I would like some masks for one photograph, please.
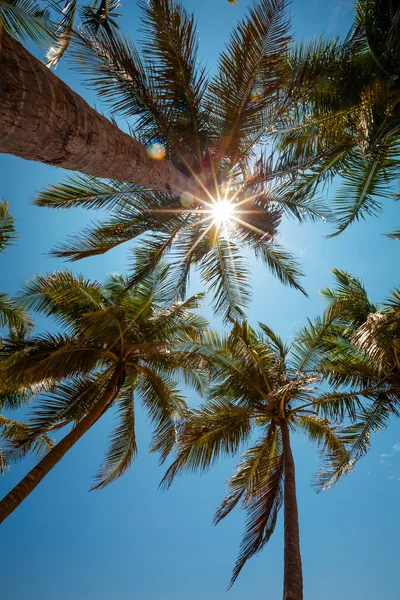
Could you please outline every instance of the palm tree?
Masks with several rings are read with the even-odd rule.
[[[307,325],[299,334],[294,351],[298,365],[303,369],[311,369],[320,373],[334,390],[327,395],[328,402],[321,404],[319,411],[328,418],[339,419],[350,416],[351,424],[342,432],[347,441],[348,453],[344,460],[332,464],[320,477],[320,488],[325,489],[336,483],[341,476],[349,472],[360,458],[369,450],[371,433],[386,427],[393,416],[400,417],[400,292],[398,288],[391,292],[391,296],[380,305],[371,302],[361,281],[348,273],[334,269],[335,285],[322,291],[328,305],[323,315]]]
[[[355,21],[344,42],[321,39],[300,46],[291,58],[290,92],[293,99],[292,110],[285,113],[275,133],[282,156],[277,169],[285,174],[288,197],[311,197],[331,184],[337,174],[342,182],[332,202],[333,211],[336,216],[337,229],[335,235],[343,231],[353,222],[368,215],[378,215],[383,209],[381,199],[399,198],[398,192],[393,186],[399,177],[400,109],[400,55],[398,44],[400,33],[400,0],[358,0],[356,4]],[[396,231],[389,235],[399,239],[400,231]]]
[[[32,327],[32,322],[22,307],[7,294],[0,292],[0,330],[7,327],[11,336],[20,340]],[[0,414],[0,435],[3,445],[0,449],[0,474],[4,474],[4,470],[10,466],[6,456],[8,446],[14,443],[26,438],[28,429],[27,425]],[[2,411],[18,408],[22,402],[29,400],[31,393],[30,388],[15,386],[15,382],[11,382],[11,389],[0,377],[0,407]],[[2,200],[0,204],[0,254],[16,238],[15,224],[15,218],[10,215],[8,202]],[[51,440],[45,435],[41,435],[26,447],[26,451],[30,450],[40,456],[52,446]],[[0,337],[0,349],[3,341]]]
[[[257,332],[245,323],[236,323],[228,336],[220,336],[212,332],[206,335],[203,342],[190,349],[211,364],[211,388],[208,402],[197,409],[189,410],[178,432],[177,457],[167,471],[162,483],[167,487],[181,471],[207,470],[222,454],[235,455],[245,442],[250,444],[228,484],[228,493],[214,516],[216,523],[227,516],[240,501],[247,512],[246,529],[230,585],[233,584],[247,560],[263,548],[274,531],[279,510],[284,502],[284,600],[301,600],[303,596],[302,565],[301,560],[294,460],[291,448],[290,433],[300,431],[326,452],[329,461],[345,460],[346,448],[334,426],[327,419],[318,417],[317,406],[326,402],[324,395],[317,396],[315,387],[319,380],[316,374],[299,370],[289,347],[266,325],[261,324]],[[258,437],[256,443],[252,445],[256,430]]]
[[[299,280],[300,271],[290,255],[274,239],[283,213],[296,218],[319,218],[321,210],[317,203],[283,198],[271,188],[270,174],[271,162],[266,155],[256,160],[257,147],[265,138],[265,131],[285,109],[286,56],[290,39],[284,0],[260,0],[233,33],[226,49],[221,55],[217,74],[210,79],[198,60],[198,46],[194,18],[173,0],[151,0],[141,3],[144,36],[142,56],[133,43],[116,32],[110,35],[103,32],[96,36],[84,31],[72,45],[77,67],[107,103],[113,114],[135,119],[131,134],[147,145],[149,154],[157,158],[165,157],[184,175],[192,181],[191,189],[182,195],[159,193],[115,181],[76,176],[39,194],[36,203],[41,206],[67,209],[76,206],[111,211],[110,218],[78,234],[57,250],[56,255],[72,260],[103,253],[123,242],[145,235],[134,249],[135,269],[130,282],[131,286],[152,270],[168,254],[176,282],[177,294],[184,297],[188,275],[193,264],[197,265],[206,287],[213,292],[216,311],[228,318],[241,318],[249,296],[246,266],[239,248],[245,247],[262,260],[283,283],[302,290]]]
[[[96,477],[94,488],[102,488],[123,474],[136,454],[134,395],[140,398],[155,427],[152,449],[160,452],[162,459],[167,455],[175,439],[175,425],[185,408],[185,403],[176,386],[174,376],[180,373],[199,390],[203,379],[195,371],[196,359],[179,351],[179,342],[190,340],[207,326],[205,319],[191,311],[198,306],[201,295],[193,296],[184,302],[169,304],[165,300],[169,293],[164,272],[151,276],[133,289],[124,293],[127,282],[121,275],[113,275],[104,285],[86,280],[66,270],[44,277],[38,276],[26,285],[22,300],[23,306],[54,317],[66,329],[66,333],[33,337],[26,341],[10,340],[2,349],[3,359],[0,372],[5,379],[21,386],[33,386],[47,382],[53,383],[53,388],[37,402],[29,423],[29,431],[24,440],[14,446],[17,454],[45,433],[72,423],[73,427],[0,503],[0,523],[13,512],[49,472],[107,410],[115,406],[118,423],[112,434],[104,461]]]

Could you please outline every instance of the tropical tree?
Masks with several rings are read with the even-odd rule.
[[[335,235],[343,231],[353,222],[368,215],[377,215],[384,209],[381,200],[400,197],[393,184],[398,181],[400,169],[399,155],[400,133],[400,54],[398,44],[400,33],[400,0],[357,0],[354,23],[345,41],[321,39],[300,45],[290,58],[290,93],[293,100],[292,110],[284,113],[275,133],[281,155],[277,170],[286,174],[286,195],[306,199],[329,187],[335,177],[339,177],[342,184],[336,191],[332,204],[337,226]],[[400,233],[395,231],[389,236],[399,238]]]
[[[39,194],[35,204],[57,208],[84,207],[111,211],[111,217],[80,233],[55,251],[57,255],[72,260],[103,253],[124,242],[144,235],[134,249],[134,272],[130,280],[132,286],[154,268],[159,261],[169,256],[178,295],[184,297],[191,265],[196,264],[207,288],[213,292],[216,311],[229,318],[241,318],[249,296],[246,266],[241,255],[241,247],[246,247],[268,267],[283,283],[302,290],[299,280],[300,271],[290,255],[274,240],[283,213],[298,218],[319,218],[323,209],[315,202],[283,198],[271,189],[269,157],[263,155],[256,160],[259,144],[265,140],[265,131],[285,108],[286,57],[290,40],[285,1],[281,0],[259,0],[232,34],[226,49],[221,55],[217,74],[210,79],[198,59],[198,46],[194,20],[181,5],[171,0],[140,1],[144,37],[142,55],[132,42],[115,32],[111,35],[102,32],[95,38],[85,30],[73,44],[72,54],[77,67],[105,101],[113,114],[135,119],[131,134],[146,144],[150,155],[156,159],[165,157],[193,182],[191,188],[182,195],[159,193],[115,181],[76,176]]]
[[[230,585],[234,583],[247,560],[263,548],[274,531],[280,507],[284,504],[284,600],[299,600],[303,598],[303,583],[294,459],[291,448],[291,433],[302,432],[325,453],[328,463],[346,460],[346,444],[330,421],[317,415],[318,406],[328,401],[323,394],[317,394],[316,386],[320,378],[315,373],[299,370],[290,347],[286,344],[266,325],[260,324],[257,332],[246,323],[235,323],[229,335],[221,336],[212,332],[204,336],[203,342],[192,347],[192,351],[211,363],[211,387],[207,403],[195,409],[188,410],[184,421],[179,428],[176,447],[177,457],[167,471],[162,482],[163,486],[169,486],[176,475],[185,471],[206,470],[223,454],[236,455],[245,443],[249,445],[228,484],[228,493],[215,515],[215,524],[224,519],[240,502],[247,513],[246,529]]]
[[[180,373],[198,389],[202,387],[202,378],[195,370],[197,359],[179,351],[179,342],[191,340],[207,326],[205,319],[191,311],[198,306],[201,295],[193,296],[184,302],[169,304],[166,299],[170,293],[162,270],[125,293],[127,282],[121,275],[111,276],[104,285],[86,280],[66,270],[44,277],[38,276],[26,285],[21,302],[25,307],[53,317],[66,329],[64,334],[35,336],[26,341],[11,339],[2,348],[3,360],[0,364],[0,373],[5,380],[21,386],[32,386],[53,381],[53,388],[37,400],[29,421],[29,430],[24,440],[19,440],[14,449],[17,455],[48,431],[61,428],[72,423],[73,427],[5,497],[0,503],[0,522],[12,513],[50,471],[106,411],[115,406],[117,424],[112,434],[104,461],[95,479],[94,489],[102,488],[124,473],[137,453],[135,434],[135,395],[140,399],[155,427],[152,448],[165,457],[174,443],[175,426],[185,408],[185,402],[178,390],[174,378]]]
[[[77,0],[0,0],[0,24],[11,36],[24,42],[30,40],[41,46],[52,44],[47,53],[47,65],[55,67],[66,51],[72,38],[77,15],[79,11],[82,25],[96,32],[103,28],[109,31],[114,27],[118,27],[115,19],[119,16],[116,12],[120,5],[119,0],[94,0],[93,5],[79,6]],[[58,18],[59,24],[54,23]]]
[[[32,321],[21,306],[7,294],[0,292],[0,331],[7,327],[10,335],[16,339],[20,339],[32,328]],[[27,425],[8,417],[4,414],[0,414],[0,436],[2,444],[0,448],[0,475],[10,465],[6,457],[7,449],[9,445],[26,438],[28,429]],[[0,376],[0,410],[5,411],[19,407],[21,402],[29,399],[31,390],[17,386],[12,381],[7,387]],[[16,236],[15,225],[15,218],[10,215],[8,202],[2,200],[0,204],[0,253],[4,250],[6,246],[13,242]],[[46,435],[42,435],[27,446],[26,451],[30,450],[40,456],[44,452],[53,445],[51,441]],[[0,349],[2,345],[2,340],[0,336]]]
[[[320,478],[321,487],[325,489],[338,481],[339,477],[352,469],[356,461],[363,457],[369,449],[371,433],[386,427],[393,416],[400,417],[400,290],[395,288],[381,305],[372,303],[361,281],[348,273],[334,269],[335,285],[322,291],[328,305],[322,316],[311,322],[300,332],[294,351],[298,365],[304,369],[311,369],[320,373],[333,388],[329,395],[330,401],[320,405],[319,410],[322,415],[336,420],[348,416],[352,422],[343,432],[347,439],[348,453],[344,460],[333,465]]]

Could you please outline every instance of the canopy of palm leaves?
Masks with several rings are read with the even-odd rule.
[[[0,31],[2,26],[11,35],[22,41],[26,41],[30,39],[41,46],[46,45],[54,41],[54,28],[49,16],[48,3],[42,1],[26,0],[0,0]]]
[[[179,344],[193,339],[207,326],[206,320],[192,311],[198,304],[201,296],[194,296],[183,302],[168,304],[165,299],[170,295],[163,272],[153,275],[128,292],[124,292],[127,282],[121,275],[113,275],[104,285],[64,271],[43,277],[38,276],[26,285],[21,301],[25,307],[53,317],[66,330],[63,334],[35,336],[25,341],[10,339],[3,345],[0,372],[5,381],[35,391],[35,386],[40,386],[30,417],[24,439],[19,438],[10,457],[16,458],[44,434],[72,423],[77,423],[88,414],[106,388],[116,365],[121,367],[117,394],[106,410],[114,405],[117,423],[112,433],[104,461],[96,477],[95,488],[103,487],[121,475],[129,466],[136,453],[135,426],[135,397],[140,399],[155,428],[152,447],[164,458],[175,441],[175,427],[185,409],[185,403],[177,387],[176,378],[181,374],[185,380],[200,390],[204,382],[195,369],[197,359],[179,350]],[[5,395],[4,406],[13,408],[14,395]]]
[[[56,255],[72,260],[103,253],[118,245],[142,236],[133,250],[134,272],[129,283],[133,284],[149,273],[168,254],[178,296],[184,297],[191,265],[197,264],[206,287],[213,291],[216,310],[226,317],[237,318],[249,299],[247,269],[240,251],[244,246],[264,261],[271,271],[284,283],[300,289],[299,270],[289,253],[280,247],[274,238],[283,213],[299,218],[319,218],[321,210],[317,203],[290,200],[270,190],[271,159],[264,154],[256,160],[259,142],[264,141],[266,131],[285,107],[285,89],[286,57],[290,40],[285,0],[260,0],[251,8],[247,17],[239,23],[220,59],[216,76],[210,77],[198,58],[198,44],[194,18],[179,4],[172,0],[140,1],[142,16],[142,53],[133,42],[117,32],[100,32],[95,36],[84,30],[73,43],[73,53],[76,66],[87,78],[113,114],[130,119],[132,134],[147,145],[149,153],[155,159],[167,158],[194,181],[191,191],[180,198],[170,194],[160,194],[128,184],[76,176],[39,194],[35,204],[66,209],[76,206],[110,211],[111,217],[93,225],[56,250]],[[215,216],[222,204],[231,208],[231,214],[220,220]]]
[[[395,288],[381,306],[373,304],[368,298],[366,290],[360,281],[346,272],[334,269],[335,286],[322,292],[328,303],[324,315],[303,329],[298,338],[298,343],[295,349],[296,360],[301,368],[311,368],[321,373],[335,390],[328,396],[331,401],[321,405],[319,410],[329,418],[341,419],[348,415],[353,423],[344,432],[348,439],[349,451],[347,459],[321,477],[321,484],[328,488],[360,458],[365,455],[370,446],[370,437],[372,432],[386,427],[391,417],[400,415],[400,290]]]
[[[301,431],[323,451],[328,462],[343,461],[347,455],[345,444],[335,427],[325,418],[318,416],[316,407],[326,399],[316,394],[316,385],[320,379],[319,375],[300,370],[291,349],[266,325],[260,324],[257,332],[245,323],[236,323],[228,336],[220,336],[212,332],[206,335],[202,344],[193,346],[192,350],[211,363],[211,386],[208,401],[197,409],[189,409],[178,433],[177,456],[163,479],[163,485],[169,486],[176,475],[182,472],[205,471],[223,454],[236,455],[244,445],[248,445],[234,474],[228,483],[228,493],[215,515],[216,524],[229,514],[239,502],[247,512],[246,529],[231,581],[232,585],[247,560],[262,549],[272,535],[283,499],[284,470],[281,427],[284,421],[292,431]]]
[[[11,336],[18,339],[31,328],[32,324],[25,311],[20,305],[7,294],[0,292],[0,330],[5,327],[9,328]],[[1,414],[0,415],[0,436],[4,447],[0,449],[0,473],[3,473],[8,464],[5,454],[4,443],[5,441],[5,449],[9,445],[26,438],[28,428],[25,424],[11,419]],[[0,201],[0,254],[6,247],[6,246],[13,242],[16,236],[15,225],[15,219],[10,215],[7,201]],[[51,441],[45,436],[40,436],[30,444],[27,448],[40,456],[47,448],[51,447]],[[27,398],[29,390],[17,390],[13,384],[12,392],[8,391],[8,404],[13,404],[14,409],[17,406],[23,397]],[[4,407],[2,400],[2,396],[6,393],[4,382],[0,376],[0,407],[3,411]],[[2,340],[0,337],[0,349],[2,345]]]
[[[291,87],[293,101],[292,110],[286,113],[278,126],[276,135],[281,153],[279,170],[291,175],[286,182],[288,197],[312,197],[328,186],[336,175],[340,176],[342,184],[337,191],[332,204],[337,226],[336,234],[340,233],[353,222],[368,215],[378,215],[383,208],[381,200],[390,198],[399,199],[399,193],[392,184],[398,181],[400,166],[399,158],[400,140],[400,56],[398,42],[400,35],[400,0],[357,0],[354,24],[345,41],[320,39],[300,46],[291,57],[292,80]],[[389,235],[399,238],[399,231]]]
[[[119,16],[116,12],[120,5],[119,0],[94,0],[92,5],[79,6],[77,0],[0,0],[0,28],[2,25],[9,34],[24,42],[30,40],[41,46],[46,46],[50,44],[47,54],[47,65],[55,67],[66,51],[71,41],[76,23],[76,16],[79,11],[82,25],[94,33],[104,28],[109,31],[114,27],[118,27],[115,19]]]

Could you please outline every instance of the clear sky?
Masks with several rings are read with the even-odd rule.
[[[0,587],[3,600],[197,600],[246,600],[278,600],[281,596],[283,569],[282,519],[278,521],[275,535],[261,554],[249,561],[231,592],[225,592],[240,543],[244,514],[237,510],[215,529],[212,524],[213,513],[223,496],[226,481],[235,463],[226,459],[206,475],[182,477],[166,494],[156,490],[163,473],[155,456],[147,453],[150,431],[144,416],[140,411],[137,426],[139,456],[128,474],[102,491],[87,493],[103,452],[113,415],[106,415],[67,456],[1,527],[0,564]],[[370,455],[359,463],[356,470],[331,491],[318,496],[311,490],[311,478],[318,465],[318,454],[302,437],[294,440],[297,475],[306,600],[399,600],[398,563],[400,476],[400,422],[394,422],[386,431],[373,438]],[[334,266],[350,271],[363,279],[374,301],[384,297],[399,282],[398,244],[382,236],[399,222],[395,206],[388,205],[383,217],[358,223],[338,238],[327,240],[328,226],[284,223],[280,241],[300,258],[307,276],[305,282],[310,299],[281,286],[262,266],[252,262],[254,299],[248,316],[253,324],[262,319],[288,339],[306,320],[322,311],[318,290],[331,282],[330,269]],[[31,274],[63,268],[62,263],[45,255],[56,243],[83,226],[92,217],[83,211],[56,212],[30,205],[36,191],[63,178],[61,170],[0,155],[0,197],[9,200],[12,213],[18,218],[19,242],[0,258],[0,289],[14,293]],[[183,0],[183,4],[197,13],[202,56],[212,71],[232,26],[250,2],[242,0],[234,7],[225,0]],[[291,7],[297,40],[320,35],[335,36],[345,33],[353,17],[351,0],[293,0]],[[72,266],[74,271],[102,280],[109,271],[124,271],[127,265],[126,247]],[[63,61],[56,73],[93,104],[95,96],[82,85],[82,80]],[[124,0],[122,29],[135,38],[138,21],[135,0]],[[1,496],[8,491],[34,463],[28,459],[8,472],[0,482]],[[40,318],[38,328],[55,328]],[[194,277],[192,287],[200,292],[198,280]],[[191,393],[188,402],[198,402]]]

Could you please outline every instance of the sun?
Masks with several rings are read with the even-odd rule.
[[[226,200],[222,200],[214,204],[212,208],[213,218],[214,216],[214,222],[220,224],[225,223],[230,220],[233,215],[234,211],[234,205],[230,202]]]

